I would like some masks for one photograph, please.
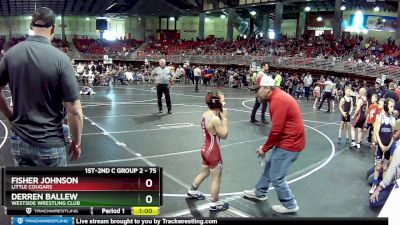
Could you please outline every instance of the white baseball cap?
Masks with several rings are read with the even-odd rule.
[[[272,77],[267,75],[263,75],[257,78],[255,87],[254,91],[256,92],[258,91],[260,87],[271,86],[269,87],[275,86],[274,78],[273,80]]]
[[[264,75],[257,78],[256,85],[257,87],[266,86],[275,86],[275,82],[273,78],[272,77],[267,75]]]

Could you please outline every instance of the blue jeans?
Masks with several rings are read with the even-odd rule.
[[[63,128],[64,138],[66,142],[70,141],[67,139],[71,137],[70,131],[70,129],[69,125],[65,124],[63,124]]]
[[[268,192],[269,186],[271,182],[277,193],[278,198],[282,204],[284,206],[289,209],[295,208],[298,206],[294,196],[291,191],[287,183],[285,178],[288,173],[289,168],[292,163],[298,158],[299,152],[293,152],[289,151],[279,148],[273,148],[272,153],[267,161],[266,160],[264,171],[261,177],[255,187],[256,189],[255,194],[258,196],[265,196]]]
[[[369,202],[370,209],[371,208],[378,208],[383,206],[386,202],[394,186],[394,184],[392,184],[388,186],[380,191],[378,198],[378,200],[374,203]]]
[[[14,158],[14,162],[16,166],[22,167],[37,166],[62,167],[67,165],[66,150],[65,146],[61,147],[41,148],[33,146],[24,141],[14,133],[11,136],[11,152]]]

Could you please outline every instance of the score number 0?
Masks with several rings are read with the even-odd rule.
[[[146,187],[150,188],[151,186],[152,188],[153,183],[151,179],[147,179],[145,182]],[[152,197],[151,195],[147,195],[145,199],[146,203],[152,203]]]

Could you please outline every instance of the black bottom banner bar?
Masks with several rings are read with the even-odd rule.
[[[161,225],[184,224],[213,225],[228,225],[237,224],[250,225],[254,224],[283,225],[299,225],[299,222],[308,225],[336,225],[349,222],[352,225],[388,225],[388,218],[315,218],[284,218],[280,219],[256,218],[204,218],[200,219],[192,218],[143,218],[139,217],[129,218],[118,218],[120,217],[108,218],[97,217],[91,218],[79,218],[75,217],[75,225],[80,224],[121,224],[128,225],[132,224],[137,225]]]
[[[3,224],[22,225],[72,225],[89,224],[93,225],[100,224],[112,224],[117,225],[121,224],[126,225],[161,225],[184,224],[209,225],[225,225],[237,224],[250,225],[254,224],[273,225],[297,225],[301,224],[312,225],[334,225],[345,224],[348,222],[352,225],[388,225],[388,218],[283,218],[279,219],[275,218],[271,219],[265,218],[261,219],[255,218],[204,218],[200,219],[192,218],[159,218],[155,217],[151,218],[131,217],[116,216],[111,218],[105,218],[102,216],[85,216],[81,217],[57,216],[50,217],[38,216],[39,217],[31,216],[13,216],[9,222]]]

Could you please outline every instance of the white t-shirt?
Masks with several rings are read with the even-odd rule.
[[[263,75],[267,75],[261,70],[257,73],[257,79],[263,76]]]
[[[200,68],[197,67],[195,68],[193,74],[194,72],[194,77],[201,77],[201,72]]]
[[[304,79],[304,84],[306,87],[310,87],[312,84],[313,80],[311,76],[306,76]]]
[[[332,92],[333,84],[331,81],[325,81],[324,85],[325,85],[324,91],[327,92]]]

